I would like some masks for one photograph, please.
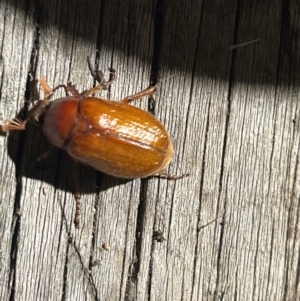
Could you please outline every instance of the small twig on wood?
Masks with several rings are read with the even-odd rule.
[[[224,217],[222,213],[221,215],[218,216],[214,219],[205,224],[204,225],[199,222],[198,225],[197,230],[200,231],[201,229],[206,227],[213,223],[219,219]]]
[[[234,45],[230,46],[229,49],[232,50],[236,48],[247,46],[247,45],[255,43],[260,41],[260,39],[257,39],[250,41]]]

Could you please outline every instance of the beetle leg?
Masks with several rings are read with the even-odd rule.
[[[82,209],[81,196],[79,192],[75,192],[74,196],[76,204],[75,216],[74,220],[75,228],[78,229],[80,228],[80,218]]]
[[[88,66],[92,76],[94,79],[94,80],[99,82],[100,83],[101,83],[104,77],[104,73],[102,71],[98,69],[98,65],[96,63],[94,67],[93,67],[91,62],[89,56],[87,56],[87,60]]]
[[[60,88],[63,88],[65,90],[66,96],[69,96],[70,94],[75,97],[80,95],[80,94],[76,88],[74,87],[76,86],[71,84],[73,83],[69,82],[68,81],[67,85],[62,84],[60,85],[59,85],[53,89],[53,93],[52,94],[57,90]]]
[[[76,163],[75,159],[74,161],[71,168],[71,176],[73,183],[73,196],[75,200],[75,211],[74,224],[76,229],[79,229],[81,225],[81,220],[82,204],[81,199],[82,199],[80,191],[81,191],[80,176]]]
[[[116,80],[116,70],[113,68],[108,68],[108,69],[110,72],[110,77],[108,81],[105,81],[104,79],[104,75],[103,71],[99,70],[99,68],[97,64],[93,67],[89,57],[88,55],[87,60],[89,69],[95,81],[96,81],[101,85],[103,90],[107,90],[112,83],[112,82]]]
[[[40,155],[39,156],[36,160],[38,164],[42,161],[47,159],[53,150],[54,148],[54,146],[50,146],[50,148],[46,151]]]
[[[47,170],[52,167],[52,163],[50,158],[49,160],[50,155],[52,154],[54,150],[54,146],[50,145],[48,150],[45,151],[39,155],[35,161],[35,167],[40,170]]]
[[[128,96],[121,101],[126,104],[127,104],[131,102],[139,99],[146,96],[153,96],[153,95],[156,90],[156,88],[159,83],[154,86],[152,86],[142,91],[132,95]]]
[[[111,67],[107,69],[110,71],[110,77],[109,81],[106,82],[106,85],[109,86],[111,85],[113,81],[115,81],[117,77],[116,72],[117,71],[113,68]]]
[[[99,68],[97,64],[93,67],[89,57],[88,55],[87,60],[89,69],[95,81],[96,81],[101,85],[104,90],[108,89],[109,87],[116,78],[116,70],[113,68],[108,68],[108,69],[110,72],[110,79],[107,81],[104,80],[104,75],[103,71],[99,70]]]
[[[67,86],[63,85],[60,86],[63,86],[65,89],[67,97],[68,96],[70,92],[71,93],[73,97],[74,96],[76,97],[81,95],[75,87],[76,86],[71,84],[73,83],[69,82],[68,82]]]
[[[116,74],[116,70],[113,68],[108,68],[108,69],[110,72],[110,77],[108,81],[105,81],[103,78],[102,81],[100,83],[101,87],[102,85],[103,90],[107,90],[110,86],[116,79],[117,78]]]
[[[161,171],[157,173],[153,176],[163,178],[170,180],[178,180],[186,177],[190,175],[191,174],[184,174],[177,176],[171,175],[165,172],[165,171]]]
[[[103,88],[101,84],[98,85],[88,90],[82,92],[80,95],[84,97],[88,97],[91,96],[96,93],[102,91]]]
[[[71,84],[73,83],[69,82],[67,83],[69,84],[65,85],[63,84],[59,85],[53,89],[53,93],[52,94],[57,90],[60,88],[64,88],[66,95],[67,96],[71,95],[76,97],[81,95],[80,94],[78,91],[75,87],[76,86]]]
[[[39,118],[46,109],[49,104],[51,95],[48,96],[50,97],[46,97],[42,100],[39,100],[32,109],[29,110],[28,115],[27,114],[28,119],[32,119],[37,122],[38,122]]]
[[[115,79],[116,77],[115,73],[116,73],[115,69],[111,68],[109,68],[110,71],[112,75],[112,78],[108,81],[104,81],[104,79],[102,79],[98,85],[94,87],[89,89],[89,90],[84,91],[79,95],[86,97],[90,96],[98,92],[100,92],[103,90],[107,90],[111,84]],[[102,74],[104,73],[101,70]],[[100,72],[99,70],[98,72]]]

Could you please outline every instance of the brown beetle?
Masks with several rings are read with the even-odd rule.
[[[33,119],[38,120],[42,114],[44,118],[43,131],[50,142],[55,146],[66,150],[68,154],[76,160],[107,174],[121,178],[141,178],[158,175],[172,179],[179,179],[187,175],[177,177],[167,175],[164,170],[171,160],[173,155],[173,146],[171,138],[163,125],[151,114],[128,103],[146,96],[152,96],[157,86],[153,86],[138,93],[125,98],[120,102],[112,101],[94,97],[94,93],[107,88],[115,78],[115,75],[112,80],[107,82],[101,80],[100,84],[95,87],[80,93],[70,83],[66,86],[62,85],[54,89],[50,88],[43,76],[39,82],[45,93],[45,98],[37,103],[33,109],[29,111],[27,120],[23,121],[16,119],[7,121],[2,127],[3,131],[12,130],[24,130],[28,120]],[[67,94],[71,95],[50,102],[50,98],[56,89],[61,87],[65,88]]]

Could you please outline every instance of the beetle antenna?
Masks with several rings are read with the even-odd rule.
[[[45,77],[46,76],[41,76],[40,80],[40,84],[41,88],[44,93],[46,98],[51,96],[54,92],[52,88],[49,86]]]
[[[4,122],[1,126],[2,133],[3,132],[7,132],[11,130],[18,130],[20,131],[25,130],[26,125],[27,121],[27,120],[22,121],[22,120],[18,118],[13,118],[15,119],[8,120],[8,119],[4,121]]]

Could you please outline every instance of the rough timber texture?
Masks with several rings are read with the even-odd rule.
[[[57,1],[1,0],[0,5],[0,120],[24,113],[41,94],[36,81],[44,74],[53,87],[71,80],[81,91],[94,85],[85,61],[87,54],[104,69],[110,67],[117,69],[118,79],[103,97],[119,100],[148,86],[150,82],[162,78],[153,112],[166,126],[174,140],[176,153],[168,170],[170,174],[192,173],[188,178],[176,182],[153,178],[126,182],[96,172],[90,168],[78,166],[83,197],[82,224],[78,231],[73,224],[75,206],[71,177],[73,164],[63,152],[53,152],[48,168],[37,168],[34,160],[50,146],[37,126],[31,125],[23,132],[0,136],[1,167],[0,172],[0,299],[5,300],[243,300],[300,300],[300,225],[300,170],[299,165],[300,123],[300,18],[300,1],[218,0],[105,0],[99,1],[81,0]],[[147,100],[135,103],[147,110]],[[110,250],[101,249],[104,242],[109,244]],[[238,45],[256,39],[260,39],[247,45]]]

